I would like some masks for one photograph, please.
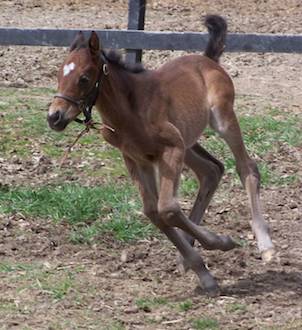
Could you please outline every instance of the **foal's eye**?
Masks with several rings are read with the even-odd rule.
[[[82,75],[79,79],[79,85],[85,87],[89,82],[89,77],[86,75]]]

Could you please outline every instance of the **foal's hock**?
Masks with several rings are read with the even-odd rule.
[[[191,268],[197,275],[204,290],[211,294],[217,293],[219,288],[215,280],[207,269],[199,253],[193,248],[194,240],[198,240],[203,248],[227,251],[238,246],[229,236],[218,235],[199,225],[222,176],[224,169],[222,163],[213,157],[197,142],[206,126],[210,125],[226,141],[235,157],[237,170],[242,183],[248,194],[252,217],[252,227],[263,259],[267,261],[273,257],[274,251],[268,228],[261,211],[259,196],[260,176],[256,164],[248,155],[243,142],[238,122],[233,110],[234,96],[234,88],[230,77],[217,62],[224,49],[227,26],[223,17],[211,15],[206,17],[205,24],[209,32],[209,41],[204,55],[194,55],[182,56],[167,63],[157,70],[146,70],[139,66],[127,66],[115,52],[105,52],[102,48],[97,34],[92,32],[89,40],[85,40],[83,33],[79,33],[71,46],[70,51],[59,72],[58,79],[58,92],[49,108],[48,121],[51,128],[58,131],[62,130],[83,111],[87,122],[91,115],[91,109],[95,105],[101,116],[104,124],[102,131],[104,139],[120,150],[132,179],[138,186],[144,206],[144,213],[169,239],[177,248],[182,256],[181,261],[186,268]],[[184,214],[177,199],[177,192],[181,172],[184,164],[191,168],[198,178],[200,184],[197,197],[189,217]]]

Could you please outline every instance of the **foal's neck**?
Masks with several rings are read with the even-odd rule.
[[[135,78],[136,74],[129,72],[115,64],[108,64],[108,75],[104,76],[103,81],[100,86],[100,91],[97,103],[97,107],[104,122],[111,124],[115,128],[119,128],[125,126],[126,123],[134,119],[137,104],[136,103],[136,91],[137,79]]]

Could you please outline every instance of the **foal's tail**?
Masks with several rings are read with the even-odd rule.
[[[204,55],[208,57],[217,62],[219,61],[219,58],[223,52],[225,47],[225,42],[227,30],[227,24],[225,19],[220,16],[216,15],[206,15],[204,23],[208,30],[209,34],[209,39]]]

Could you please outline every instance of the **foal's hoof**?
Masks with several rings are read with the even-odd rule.
[[[209,272],[205,272],[199,279],[199,282],[197,287],[195,290],[195,292],[199,295],[205,295],[209,297],[215,297],[220,295],[221,293],[221,291],[219,286],[216,280]]]
[[[204,287],[197,286],[194,291],[196,295],[201,295],[211,297],[217,297],[221,295],[221,290],[219,286],[217,285],[212,285],[214,286]]]
[[[275,254],[275,252],[274,248],[269,248],[269,249],[262,251],[261,256],[262,260],[266,263],[267,263],[271,262],[274,258]]]
[[[228,251],[235,248],[240,247],[240,244],[235,241],[229,236],[221,235],[220,238],[222,243],[221,250],[224,251]]]

